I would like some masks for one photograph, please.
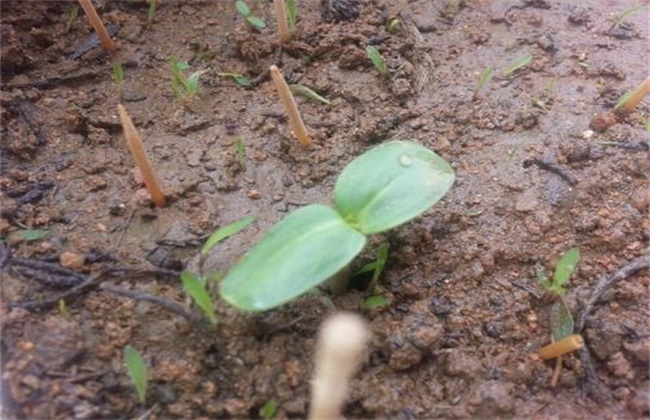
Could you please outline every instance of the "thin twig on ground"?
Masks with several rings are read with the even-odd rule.
[[[106,284],[101,284],[99,288],[104,291],[137,300],[150,302],[158,305],[187,319],[192,323],[196,319],[179,304],[171,300],[159,297],[142,292],[138,292]]]

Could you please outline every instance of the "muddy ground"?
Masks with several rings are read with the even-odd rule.
[[[147,25],[148,4],[143,1],[96,1],[104,22],[113,26],[120,53],[113,58],[88,38],[93,34],[83,14],[68,23],[75,2],[2,0],[2,11],[2,157],[2,418],[254,418],[269,399],[277,402],[276,418],[306,417],[316,333],[322,320],[333,310],[321,296],[309,295],[265,314],[245,314],[217,301],[218,326],[187,319],[142,296],[162,297],[201,318],[180,286],[179,269],[196,266],[199,247],[208,233],[246,215],[257,215],[257,222],[215,248],[206,264],[224,273],[270,226],[292,210],[309,203],[330,203],[335,177],[349,161],[375,145],[393,138],[411,139],[438,152],[453,165],[458,179],[449,194],[425,216],[372,240],[354,267],[369,261],[382,243],[389,243],[389,259],[378,286],[389,306],[362,312],[363,290],[332,298],[335,309],[361,312],[374,332],[362,368],[354,380],[344,414],[350,418],[648,418],[650,338],[647,259],[650,237],[649,202],[648,101],[601,132],[589,130],[593,116],[614,107],[619,98],[649,75],[649,3],[623,0],[569,2],[549,0],[461,1],[359,1],[358,13],[326,15],[320,1],[299,1],[299,19],[292,44],[280,48],[270,1],[249,1],[253,14],[268,22],[261,32],[249,27],[229,1],[160,1],[152,25]],[[567,356],[556,387],[551,386],[554,363],[539,361],[535,352],[550,342],[548,303],[534,274],[537,269],[549,274],[561,253],[577,245],[583,255],[565,298],[576,314],[599,282],[635,260],[639,270],[625,272],[589,314],[583,331],[587,352]],[[113,79],[114,59],[124,64],[122,100],[143,136],[170,203],[164,208],[152,207],[126,148],[117,116],[120,92]],[[266,69],[276,63],[291,82],[311,87],[330,101],[329,106],[297,98],[316,147],[306,151],[293,138]],[[140,404],[124,369],[123,349],[128,343],[141,351],[150,369],[146,406]],[[190,61],[191,71],[205,70],[197,96],[178,99],[171,90],[170,58]],[[364,47],[376,44],[391,71],[383,77],[367,59]],[[61,255],[86,257],[81,266],[64,271],[59,262]],[[19,231],[45,228],[49,235],[37,240],[21,240]],[[253,84],[245,89],[219,72],[234,72],[247,76]],[[237,152],[237,140],[246,145],[245,166]],[[514,70],[513,63],[529,54],[533,59]],[[479,78],[493,67],[490,80],[480,87]],[[386,29],[394,17],[400,20],[393,33]]]

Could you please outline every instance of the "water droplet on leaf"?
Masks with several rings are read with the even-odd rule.
[[[410,155],[404,154],[399,157],[399,163],[401,166],[408,167],[412,165],[413,161],[413,160]]]

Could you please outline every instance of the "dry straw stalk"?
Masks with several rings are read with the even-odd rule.
[[[284,0],[274,0],[274,5],[275,13],[277,18],[279,34],[281,43],[289,43],[292,37],[288,26],[285,2]]]
[[[90,0],[78,0],[78,2],[82,8],[84,12],[88,18],[91,25],[97,33],[104,48],[111,53],[117,49],[117,45],[110,37],[106,29],[94,7]]]
[[[312,145],[311,139],[310,139],[294,98],[280,70],[273,64],[269,69],[272,80],[277,90],[284,107],[288,114],[290,123],[292,127],[295,136],[303,146],[308,147]]]
[[[582,337],[578,334],[574,334],[554,343],[548,345],[539,350],[539,355],[542,360],[548,360],[553,359],[576,350],[580,348],[584,345],[584,341]]]
[[[349,381],[361,362],[363,351],[370,336],[368,328],[364,320],[357,315],[346,313],[341,313],[332,316],[323,323],[319,335],[315,371],[311,386],[312,399],[308,418],[312,420],[323,419],[336,419],[341,418],[341,409],[346,399]]]
[[[619,113],[625,114],[630,112],[642,101],[644,97],[650,93],[650,76],[648,76],[643,82],[632,91],[627,99],[623,105],[616,110]]]
[[[158,181],[147,157],[141,138],[136,129],[124,106],[118,103],[118,111],[125,137],[127,145],[141,173],[148,191],[154,204],[159,207],[164,207],[167,202]]]

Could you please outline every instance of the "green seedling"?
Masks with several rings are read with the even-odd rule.
[[[373,46],[367,46],[366,49],[367,55],[370,60],[376,69],[378,70],[380,74],[384,75],[388,74],[388,68],[381,54],[377,48]]]
[[[276,399],[269,399],[260,409],[259,414],[263,420],[270,420],[276,417],[278,406]]]
[[[113,79],[117,87],[120,99],[122,99],[123,95],[124,72],[122,64],[120,62],[116,62],[113,66]]]
[[[172,88],[177,97],[178,98],[186,96],[193,96],[198,93],[200,76],[209,70],[202,70],[191,73],[187,78],[183,72],[191,66],[185,61],[179,61],[172,57],[170,64],[171,64],[172,78]]]
[[[246,77],[240,74],[229,72],[220,72],[222,73],[217,73],[218,76],[231,78],[238,84],[243,87],[249,87],[252,85],[250,80]]]
[[[185,269],[181,274],[181,281],[186,292],[203,312],[206,316],[211,324],[215,325],[217,321],[215,312],[211,297],[208,291],[209,283],[214,277],[219,278],[219,275],[203,275],[203,266],[208,253],[219,243],[229,237],[239,232],[255,220],[255,216],[248,216],[230,224],[220,228],[208,237],[201,250],[199,265],[200,274],[195,274]]]
[[[621,96],[614,107],[614,111],[622,108],[626,105],[629,100],[631,96],[633,91],[631,90]]]
[[[353,276],[354,277],[372,271],[372,278],[367,289],[373,292],[375,289],[378,280],[385,266],[386,262],[388,258],[388,244],[384,243],[378,248],[375,260],[371,262],[366,264],[357,271]]]
[[[478,94],[490,80],[493,74],[496,69],[492,66],[489,66],[485,69],[479,74],[478,81],[477,85],[474,91],[475,98]]]
[[[294,32],[297,21],[298,14],[297,7],[297,0],[286,0],[286,9],[288,25],[290,30]]]
[[[305,86],[297,84],[288,85],[292,93],[305,97],[313,101],[322,103],[328,105],[330,104],[329,100],[323,97],[311,89]]]
[[[128,344],[124,349],[124,356],[127,372],[137,392],[140,403],[144,404],[146,400],[147,381],[147,369],[146,364],[142,356],[138,350]]]
[[[390,301],[386,298],[380,295],[376,295],[365,298],[361,306],[362,310],[372,310],[381,309],[386,307],[390,305]]]
[[[150,26],[152,25],[155,18],[157,5],[157,0],[148,0],[149,4],[149,7],[147,17],[147,25]]]
[[[235,143],[236,151],[237,155],[237,159],[239,163],[241,169],[244,171],[246,170],[246,150],[245,145],[243,139],[239,138],[238,138]]]
[[[66,21],[65,32],[66,33],[68,33],[72,27],[73,24],[78,16],[79,9],[80,8],[76,5],[71,8]]]
[[[569,280],[576,268],[580,257],[580,252],[578,247],[570,249],[564,253],[560,260],[556,263],[555,270],[552,280],[548,279],[541,271],[537,271],[536,275],[543,289],[558,298],[554,304],[550,307],[550,319],[551,327],[555,341],[559,341],[573,333],[574,321],[570,311],[563,298],[567,290],[563,287]]]
[[[244,17],[247,22],[254,27],[260,30],[266,27],[265,21],[260,18],[251,15],[251,11],[248,5],[242,0],[237,0],[235,3],[236,8],[242,17]]]
[[[512,75],[516,72],[528,66],[532,62],[534,57],[530,54],[525,54],[512,61],[503,75],[507,77]]]
[[[194,301],[204,313],[212,325],[216,325],[216,316],[213,304],[210,296],[206,288],[205,280],[201,278],[195,274],[185,270],[181,274],[181,279],[185,291]]]
[[[21,230],[10,232],[7,236],[5,241],[9,244],[15,244],[27,241],[34,241],[42,239],[49,235],[49,231],[44,229],[27,229],[25,230]]]
[[[59,299],[57,306],[58,306],[58,310],[62,317],[68,320],[70,319],[70,313],[66,303],[64,299]]]
[[[615,18],[612,25],[609,30],[611,31],[612,30],[622,23],[626,18],[643,10],[649,7],[648,3],[642,5],[630,8],[625,10],[619,15]]]
[[[341,173],[334,188],[334,207],[317,204],[308,205],[291,213],[273,227],[229,272],[220,285],[219,291],[222,298],[239,309],[250,311],[263,311],[279,306],[312,289],[343,270],[362,250],[367,240],[366,235],[383,232],[406,223],[426,211],[447,193],[454,181],[454,173],[450,165],[438,155],[422,146],[408,141],[391,141],[374,148],[353,160]]]
[[[391,33],[395,33],[397,30],[400,24],[400,20],[398,18],[394,18],[390,20],[386,28],[387,32]]]

